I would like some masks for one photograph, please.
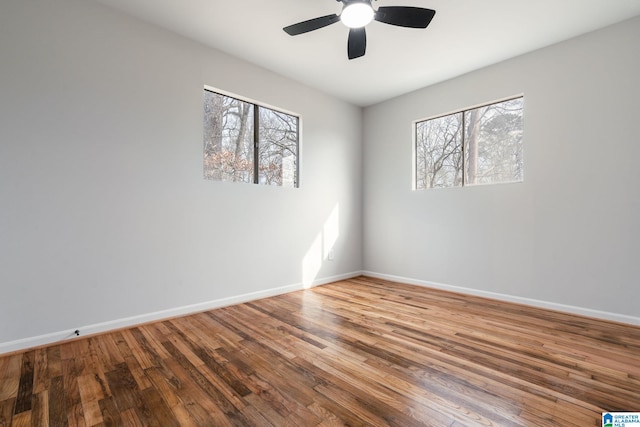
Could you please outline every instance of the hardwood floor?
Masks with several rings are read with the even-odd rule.
[[[602,411],[640,411],[640,328],[364,277],[360,277],[307,290],[248,303],[0,357],[0,426],[306,426],[549,426],[600,426]]]

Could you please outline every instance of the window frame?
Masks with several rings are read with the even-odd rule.
[[[460,188],[490,185],[511,184],[524,182],[524,168],[522,171],[522,178],[519,180],[488,183],[467,183],[466,136],[466,113],[478,109],[518,99],[522,99],[522,130],[524,134],[524,113],[525,97],[524,93],[518,94],[483,103],[478,104],[449,112],[415,120],[412,122],[413,150],[412,175],[412,191],[419,191],[448,188]],[[418,188],[418,124],[458,114],[461,114],[461,138],[460,153],[462,159],[461,178],[461,184],[443,187],[430,187]],[[522,160],[524,165],[524,151],[523,149]]]
[[[202,92],[204,97],[205,92],[210,92],[214,94],[230,98],[249,104],[253,107],[253,182],[237,181],[229,181],[213,179],[205,177],[205,180],[228,182],[239,182],[249,184],[256,184],[271,187],[292,188],[296,189],[300,187],[300,170],[301,148],[301,136],[302,118],[300,114],[293,112],[245,97],[217,88],[205,84]],[[293,186],[277,185],[264,184],[260,182],[259,164],[260,128],[260,109],[265,109],[296,118],[296,155],[295,176]],[[203,166],[203,176],[204,174],[204,164]]]

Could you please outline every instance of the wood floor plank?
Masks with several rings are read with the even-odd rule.
[[[101,383],[97,374],[87,374],[78,377],[78,386],[81,399],[84,417],[88,426],[93,426],[104,422],[99,403],[105,397]]]
[[[121,413],[120,416],[123,426],[130,427],[144,427],[148,425],[148,424],[142,422],[137,413],[133,408],[129,408]]]
[[[266,420],[265,425],[278,426],[291,426],[298,427],[293,422],[289,421],[277,411],[265,400],[260,398],[258,395],[252,394],[245,398],[251,408],[255,408],[254,411],[261,414],[260,423],[262,419]]]
[[[151,386],[151,384],[149,380],[146,376],[142,367],[138,364],[138,360],[131,356],[125,357],[125,363],[129,369],[137,385],[139,390],[144,390]]]
[[[116,406],[116,405],[112,396],[99,400],[99,405],[103,420],[104,426],[109,427],[123,426],[124,424],[120,412]],[[121,412],[124,414],[125,411]]]
[[[66,403],[66,397],[64,385],[64,380],[62,376],[56,376],[51,379],[49,394],[49,426],[64,427],[69,426]]]
[[[85,427],[86,425],[78,383],[78,377],[84,370],[84,362],[80,357],[76,359],[63,359],[63,372],[64,392],[66,400],[65,404],[67,412],[67,420],[69,427]]]
[[[49,397],[48,392],[49,391],[45,390],[34,395],[34,399],[32,412],[31,417],[31,427],[49,427]]]
[[[154,388],[150,387],[140,392],[145,405],[145,408],[149,408],[147,413],[145,413],[145,424],[152,426],[163,427],[180,427],[180,422],[175,417],[173,413],[163,399],[158,391]]]
[[[22,362],[22,354],[15,354],[13,355],[4,357],[0,357],[0,401],[3,401],[17,397],[20,381]]]
[[[105,373],[116,369],[117,365],[124,363],[124,359],[116,343],[116,338],[120,335],[117,333],[110,334],[106,334],[96,337],[97,344],[101,351],[102,356],[101,361],[103,366],[103,370]]]
[[[162,344],[184,370],[188,373],[189,377],[208,395],[208,399],[218,408],[219,408],[227,419],[234,425],[247,425],[243,415],[232,403],[223,392],[208,380],[206,376],[199,370],[197,366],[192,364],[188,357],[183,354],[174,346],[172,342],[166,342]]]
[[[182,399],[180,397],[178,392],[174,388],[170,386],[166,376],[159,368],[149,368],[145,372],[149,379],[168,407],[173,412],[175,420],[180,420],[180,425],[187,427],[197,427],[198,425],[195,420],[187,410]]]
[[[11,427],[12,423],[13,416],[15,404],[15,397],[10,399],[0,401],[0,427]]]
[[[30,351],[23,354],[20,376],[20,381],[16,399],[15,414],[20,414],[24,412],[31,411],[32,407],[34,376],[34,367],[35,351]]]
[[[600,426],[603,411],[640,411],[640,327],[362,276],[306,290],[167,320],[0,357],[0,426],[190,426],[320,426],[527,426]]]
[[[60,345],[54,345],[46,348],[47,358],[46,356],[47,362],[46,375],[49,380],[63,375],[62,369],[62,365],[60,349]],[[50,381],[48,386],[51,387]]]
[[[29,411],[24,411],[18,414],[14,415],[12,422],[12,427],[31,427],[31,410],[27,410]]]
[[[138,328],[133,328],[128,331],[121,331],[126,340],[133,356],[138,362],[140,369],[144,370],[153,367],[161,366],[161,358],[158,354],[158,351],[163,352],[162,349],[157,350],[149,341],[143,332]]]
[[[40,348],[35,350],[34,370],[33,393],[35,394],[40,393],[49,388],[47,373],[48,367],[47,353],[46,348]],[[1,399],[1,393],[0,394],[0,401]]]
[[[159,335],[159,332],[156,332],[156,324],[148,324],[135,329],[134,336],[136,337],[136,341],[140,343],[151,357],[153,365],[158,367],[161,363],[161,360],[170,357],[170,356],[165,350],[161,343],[167,339],[165,335]]]
[[[197,380],[193,379],[187,369],[183,368],[180,363],[172,358],[165,360],[166,365],[166,369],[161,370],[163,375],[174,390],[174,392],[178,393],[187,411],[199,427],[207,424],[224,427],[235,425],[228,419],[223,411],[197,382]]]
[[[136,382],[127,364],[123,362],[115,366],[115,370],[105,373],[113,396],[113,401],[118,411],[123,412],[130,409],[137,410],[143,403],[139,393],[140,391]]]

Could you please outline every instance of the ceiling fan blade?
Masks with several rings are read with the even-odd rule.
[[[389,6],[387,7],[379,7],[375,14],[374,19],[377,21],[397,26],[413,28],[426,28],[433,18],[436,12],[434,10],[423,8],[407,6]]]
[[[349,32],[348,43],[348,58],[351,60],[360,57],[364,55],[366,50],[366,36],[365,27],[359,28],[351,28]]]
[[[294,24],[283,28],[285,32],[292,36],[297,35],[319,29],[332,24],[339,21],[340,17],[336,14],[332,14],[312,19]]]

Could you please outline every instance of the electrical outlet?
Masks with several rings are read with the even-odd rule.
[[[334,259],[334,250],[332,249],[330,249],[327,255],[327,259],[330,261],[333,261]]]

